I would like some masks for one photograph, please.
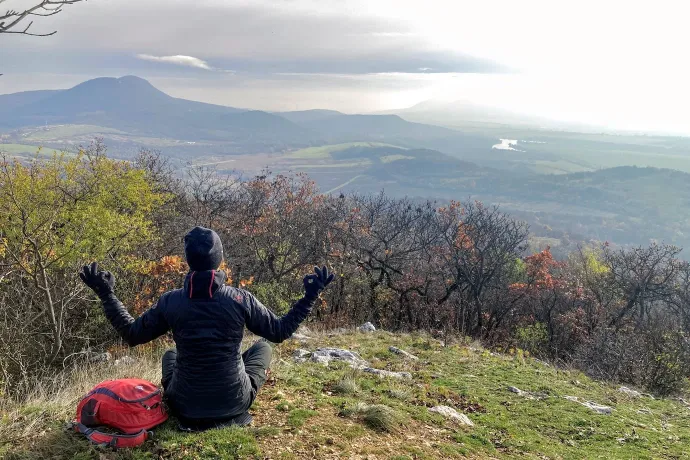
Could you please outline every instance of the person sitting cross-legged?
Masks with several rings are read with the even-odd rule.
[[[333,279],[327,268],[319,269],[304,278],[305,296],[295,303],[287,314],[279,318],[247,291],[227,286],[224,272],[218,270],[223,258],[222,242],[213,230],[196,226],[185,237],[185,254],[190,270],[185,279],[183,288],[165,292],[154,306],[135,320],[114,294],[115,278],[110,272],[99,270],[96,262],[83,267],[80,277],[100,298],[107,318],[122,337],[131,346],[147,343],[171,330],[177,348],[165,353],[162,360],[162,384],[166,400],[173,414],[177,416],[182,429],[199,430],[227,424],[248,424],[251,420],[248,410],[266,380],[273,348],[264,341],[259,341],[241,354],[241,343],[245,328],[271,342],[279,343],[289,338],[308,315],[320,293]]]

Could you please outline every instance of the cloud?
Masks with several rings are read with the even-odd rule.
[[[198,68],[206,70],[214,70],[214,67],[209,66],[207,62],[198,58],[191,56],[180,55],[166,56],[156,56],[145,54],[137,54],[136,58],[143,60],[155,62],[160,62],[183,66]]]

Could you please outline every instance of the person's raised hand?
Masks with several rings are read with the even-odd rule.
[[[305,275],[304,282],[306,297],[312,298],[316,298],[334,278],[334,273],[329,273],[328,269],[325,265],[323,268],[315,267],[314,269],[314,273],[306,276]]]
[[[113,292],[115,284],[115,277],[110,271],[98,271],[98,262],[94,262],[90,265],[85,265],[82,269],[79,275],[83,282],[90,288],[100,297]]]

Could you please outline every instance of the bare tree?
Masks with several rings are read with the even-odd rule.
[[[619,328],[624,318],[629,315],[634,315],[637,309],[638,324],[649,315],[650,310],[655,303],[672,299],[674,294],[673,285],[676,277],[682,267],[681,263],[676,257],[682,250],[674,246],[663,244],[653,244],[646,248],[638,247],[627,250],[613,251],[606,246],[604,253],[605,262],[609,268],[612,285],[619,295],[626,302],[610,320],[609,327]]]
[[[43,17],[52,16],[60,13],[65,5],[67,5],[81,2],[86,0],[42,0],[23,10],[7,9],[4,14],[0,14],[0,34],[5,33],[29,35],[42,37],[54,35],[57,31],[55,30],[51,32],[43,33],[34,33],[29,30],[33,24],[33,17]],[[6,2],[6,0],[0,0],[0,5]]]
[[[444,265],[447,271],[446,276],[452,281],[447,288],[465,291],[474,310],[472,335],[478,337],[489,331],[489,326],[495,325],[497,309],[486,303],[493,293],[505,287],[504,276],[515,261],[524,251],[528,235],[528,228],[525,223],[514,220],[508,215],[500,211],[497,206],[487,207],[479,202],[467,202],[454,212],[448,212],[442,235],[446,248]],[[452,225],[447,226],[448,218]]]

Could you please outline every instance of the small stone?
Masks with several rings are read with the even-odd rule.
[[[298,349],[293,352],[293,359],[295,362],[302,363],[306,362],[307,358],[312,354],[308,350],[302,349]]]
[[[402,379],[412,379],[412,374],[408,372],[397,372],[379,369],[368,367],[362,367],[361,370],[368,373],[374,374],[382,378],[387,377]]]
[[[578,397],[572,396],[564,396],[564,399],[580,404],[598,413],[605,415],[610,415],[613,410],[611,407],[602,405],[589,401],[580,401]]]
[[[613,409],[611,407],[597,404],[589,401],[585,402],[581,404],[591,409],[594,411],[604,415],[611,415]]]
[[[131,365],[135,363],[136,361],[135,359],[129,356],[125,356],[121,358],[114,361],[114,365],[116,366],[125,365]]]
[[[508,389],[510,391],[519,395],[520,395],[524,392],[518,388],[513,386],[509,386]]]
[[[349,350],[334,348],[319,348],[311,354],[312,361],[321,363],[322,364],[327,364],[333,360],[348,362],[352,367],[363,367],[368,366],[368,363],[364,360],[355,352]]]
[[[106,352],[102,353],[91,353],[87,354],[87,358],[88,362],[93,363],[100,363],[107,362],[111,361],[112,357],[112,356],[109,352]]]
[[[436,406],[429,409],[430,412],[441,414],[445,417],[450,418],[462,425],[474,426],[474,423],[464,414],[459,412],[453,408],[446,406],[440,405],[442,406]]]
[[[370,322],[366,322],[358,328],[359,331],[364,333],[368,333],[376,331],[376,329],[374,325]]]
[[[639,392],[635,390],[629,388],[625,386],[621,386],[619,389],[619,392],[623,393],[629,396],[634,398],[638,398],[642,396],[643,395]]]
[[[651,410],[644,408],[640,409],[637,412],[641,414],[650,414],[652,413]]]
[[[508,386],[507,389],[511,392],[515,393],[519,396],[524,397],[528,399],[545,399],[549,396],[547,394],[539,393],[533,393],[526,391],[524,391],[514,386]]]
[[[420,359],[416,356],[406,351],[401,349],[394,346],[389,346],[389,351],[395,354],[397,354],[413,360],[417,360]]]

